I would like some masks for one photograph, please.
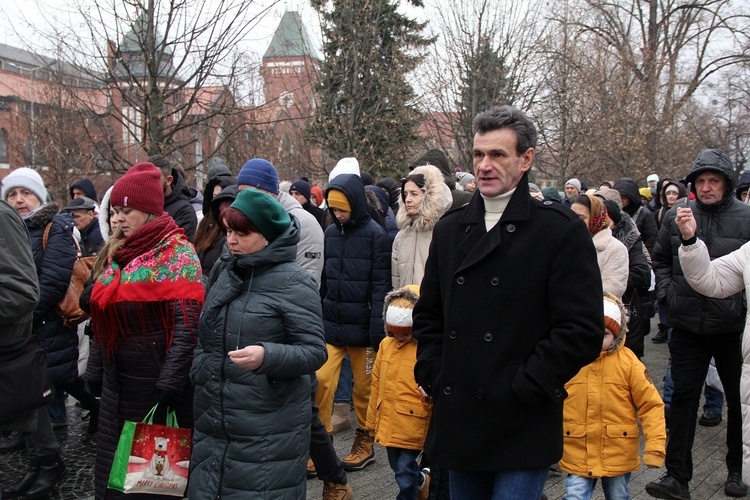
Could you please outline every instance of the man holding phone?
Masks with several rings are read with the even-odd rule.
[[[669,345],[672,362],[672,377],[674,384],[670,413],[670,438],[667,445],[666,465],[667,473],[662,479],[646,485],[646,491],[655,498],[676,499],[690,499],[688,484],[692,476],[692,452],[699,401],[711,357],[715,358],[724,389],[728,409],[727,426],[727,462],[728,476],[724,486],[727,496],[739,497],[747,495],[747,487],[742,482],[742,424],[739,383],[742,363],[740,341],[745,321],[745,306],[741,293],[722,299],[708,298],[694,291],[687,282],[679,263],[678,252],[681,245],[694,243],[683,239],[677,223],[677,209],[690,206],[697,225],[696,237],[704,241],[712,259],[728,254],[750,240],[750,207],[734,198],[734,178],[732,161],[724,151],[707,149],[700,152],[685,178],[696,196],[696,200],[676,203],[664,218],[655,247],[653,259],[658,301],[665,301],[669,322],[673,328]]]

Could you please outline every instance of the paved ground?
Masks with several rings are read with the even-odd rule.
[[[64,448],[65,461],[68,466],[68,473],[58,490],[51,498],[58,499],[93,499],[93,447],[86,437],[86,423],[81,420],[80,410],[74,407],[75,400],[69,398],[68,406],[70,426],[55,432]],[[725,446],[725,422],[712,428],[697,426],[693,457],[695,466],[694,478],[690,486],[693,499],[724,499],[723,488],[726,472],[724,464]],[[376,447],[376,463],[362,471],[348,474],[356,499],[385,499],[394,498],[398,491],[383,448]],[[667,362],[668,350],[666,345],[654,345],[647,339],[645,362],[660,391],[663,385],[662,378]],[[25,451],[0,455],[0,485],[5,485],[15,480],[28,463]],[[630,485],[631,494],[634,499],[651,498],[644,490],[645,484],[660,477],[665,470],[643,468],[633,475]],[[564,493],[564,476],[559,474],[552,474],[547,481],[545,492],[550,499],[560,499]],[[353,439],[353,430],[335,435],[335,445],[340,457],[346,455],[351,447]],[[309,499],[321,498],[322,493],[322,483],[316,479],[307,481]],[[600,488],[594,498],[603,499]]]

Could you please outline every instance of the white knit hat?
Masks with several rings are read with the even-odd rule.
[[[419,297],[419,285],[408,285],[401,288],[394,290],[387,295],[385,299],[384,321],[386,333],[389,337],[395,334],[408,334],[412,332],[412,317],[413,309]]]
[[[42,204],[46,203],[48,195],[43,181],[40,175],[34,170],[27,167],[20,167],[12,172],[2,180],[2,199],[7,201],[7,195],[11,189],[21,187],[27,189],[35,194]]]
[[[604,314],[604,319],[605,327],[616,337],[618,337],[622,328],[622,316],[620,307],[613,299],[606,295],[603,300]]]
[[[337,176],[343,174],[354,174],[360,177],[360,169],[359,164],[357,159],[353,157],[346,157],[339,160],[336,166],[332,170],[329,175],[329,183]]]

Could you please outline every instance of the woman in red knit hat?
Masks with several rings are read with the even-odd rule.
[[[198,319],[204,298],[199,260],[183,231],[163,209],[164,198],[159,171],[152,163],[134,165],[114,186],[109,199],[118,229],[103,250],[106,265],[95,273],[90,305],[94,338],[94,345],[85,378],[94,393],[101,393],[101,407],[97,442],[95,475],[96,499],[125,497],[125,495],[107,488],[112,461],[124,420],[141,421],[155,404],[159,403],[157,414],[165,415],[167,407],[175,409],[181,427],[192,427],[192,389],[188,377],[196,341]]]

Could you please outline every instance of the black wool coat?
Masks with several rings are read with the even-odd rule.
[[[593,242],[585,225],[573,212],[557,203],[530,199],[526,175],[520,181],[500,221],[488,233],[485,229],[483,197],[475,195],[468,205],[449,212],[436,224],[414,317],[413,333],[418,342],[418,356],[414,378],[435,400],[426,446],[426,453],[437,467],[468,471],[496,471],[546,467],[562,458],[562,412],[566,392],[563,385],[600,354],[604,329],[601,278]]]

